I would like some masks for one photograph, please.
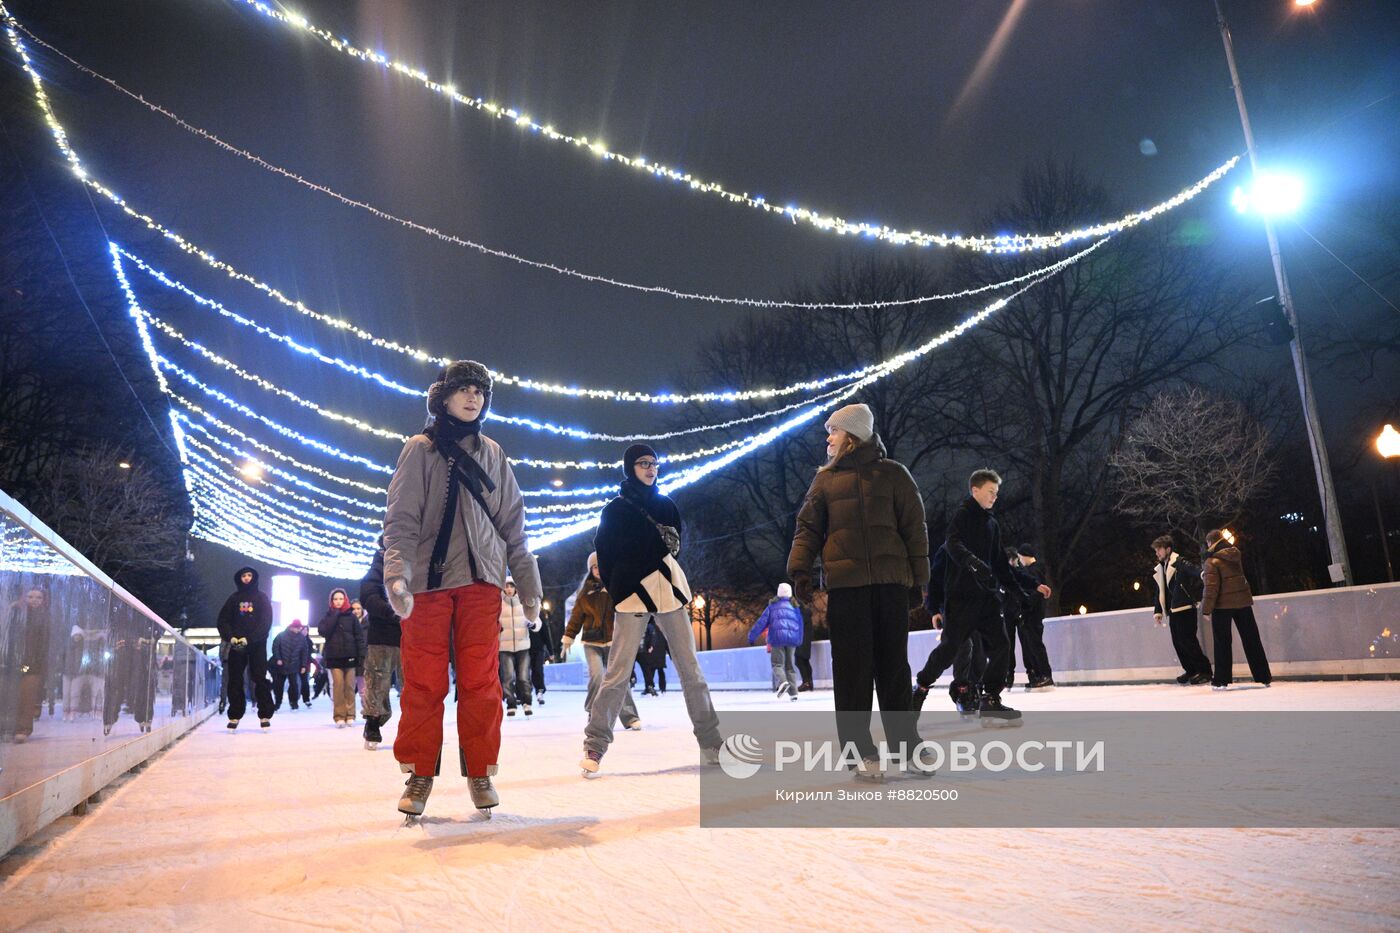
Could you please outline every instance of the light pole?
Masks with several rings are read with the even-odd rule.
[[[1386,424],[1374,443],[1377,450],[1386,461],[1400,460],[1400,432],[1391,424]],[[1376,514],[1384,557],[1386,564],[1388,581],[1395,582],[1395,577],[1385,524],[1375,480],[1372,480],[1373,503]]]
[[[1329,570],[1333,583],[1352,584],[1352,576],[1325,443],[1301,339],[1298,321],[1276,233],[1267,212],[1260,211],[1271,256],[1280,302],[1293,333],[1290,347],[1302,402],[1303,414],[1321,500],[1330,555],[1332,560]],[[1260,175],[1255,142],[1244,98],[1235,58],[1231,35],[1218,0],[1214,0],[1219,30],[1223,41],[1252,171],[1257,179]]]

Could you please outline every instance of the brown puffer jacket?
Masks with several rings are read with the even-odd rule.
[[[834,467],[816,474],[800,512],[786,569],[793,578],[810,573],[818,554],[822,560],[827,589],[889,584],[911,587],[927,585],[930,573],[928,535],[923,504],[913,478],[904,466],[888,458],[878,435],[843,457]]]
[[[599,645],[610,645],[613,636],[615,609],[612,598],[602,584],[590,578],[585,584],[575,601],[573,610],[565,630],[564,637],[571,640],[579,638],[586,644]]]
[[[1235,609],[1253,606],[1252,593],[1242,567],[1242,555],[1239,549],[1222,540],[1209,553],[1202,569],[1202,578],[1204,586],[1201,608],[1202,615],[1211,615],[1215,609]]]

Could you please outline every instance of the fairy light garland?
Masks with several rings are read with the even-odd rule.
[[[1126,230],[1190,200],[1229,172],[1239,162],[1239,156],[1233,157],[1199,181],[1153,207],[1128,214],[1119,219],[1070,230],[1044,234],[1006,234],[994,236],[973,236],[900,230],[883,224],[855,223],[805,207],[770,202],[765,196],[729,190],[720,184],[642,156],[630,157],[612,149],[601,141],[558,131],[551,125],[541,125],[525,112],[461,93],[453,85],[433,80],[422,70],[368,49],[359,47],[297,14],[279,11],[257,0],[242,0],[247,5],[268,18],[290,25],[352,58],[409,77],[432,92],[471,109],[515,125],[526,134],[564,143],[651,177],[681,183],[693,191],[784,218],[793,224],[805,224],[828,233],[871,238],[899,245],[950,247],[992,253],[1016,253],[1060,247],[1078,241],[1098,238]]]
[[[188,132],[263,169],[353,208],[454,245],[474,250],[482,254],[592,283],[678,299],[763,309],[830,310],[874,310],[907,307],[974,296],[1014,285],[1036,276],[1041,270],[1036,270],[1008,280],[951,292],[910,298],[862,302],[811,302],[730,296],[682,291],[668,286],[642,284],[578,270],[552,261],[536,260],[480,243],[398,215],[342,193],[322,183],[313,181],[247,150],[232,144],[123,86],[115,80],[96,71],[19,25],[19,30],[37,44],[47,49],[80,71],[98,80]]]
[[[371,381],[400,394],[421,399],[425,397],[424,390],[407,386],[387,376],[341,358],[328,355],[317,348],[300,342],[229,309],[221,303],[204,296],[152,266],[119,244],[108,242],[113,255],[133,265],[161,284],[184,295],[194,302],[319,362]],[[561,426],[529,418],[504,414],[493,408],[489,415],[490,420],[580,440],[597,440],[626,443],[667,439],[727,429],[777,416],[820,400],[820,395],[778,408],[724,421],[664,432],[648,433],[614,434]],[[173,338],[214,361],[219,362],[208,350],[179,334],[172,326],[148,316],[150,321]],[[269,387],[269,391],[280,391],[275,387]],[[226,360],[219,365],[231,366]]]

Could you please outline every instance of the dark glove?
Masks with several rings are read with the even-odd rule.
[[[915,585],[910,588],[909,593],[909,610],[916,610],[922,607],[924,602],[924,593],[920,586]]]
[[[810,605],[814,594],[814,590],[810,573],[803,573],[801,574],[795,574],[793,578],[794,586],[794,594],[799,602]]]

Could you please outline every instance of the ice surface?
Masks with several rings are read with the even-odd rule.
[[[698,825],[696,752],[678,689],[660,698],[638,696],[644,731],[619,731],[598,779],[581,778],[582,693],[551,692],[532,720],[506,719],[495,818],[484,822],[471,805],[465,780],[444,769],[420,827],[405,827],[395,807],[404,782],[392,758],[393,722],[379,751],[364,750],[358,730],[336,730],[328,706],[277,715],[270,735],[254,729],[228,734],[217,716],[111,793],[84,818],[67,818],[0,864],[0,929],[301,929],[734,930],[941,928],[1018,929],[1207,927],[1217,929],[1393,929],[1400,925],[1400,832],[1388,830],[701,830]],[[1270,691],[1242,686],[1224,694],[1172,686],[1082,687],[1013,697],[1023,710],[1142,709],[1400,710],[1400,682],[1372,682],[1276,683]],[[759,693],[715,692],[720,709],[830,709],[831,693],[803,694],[798,704]],[[1182,794],[1211,794],[1204,786],[1182,789]]]

